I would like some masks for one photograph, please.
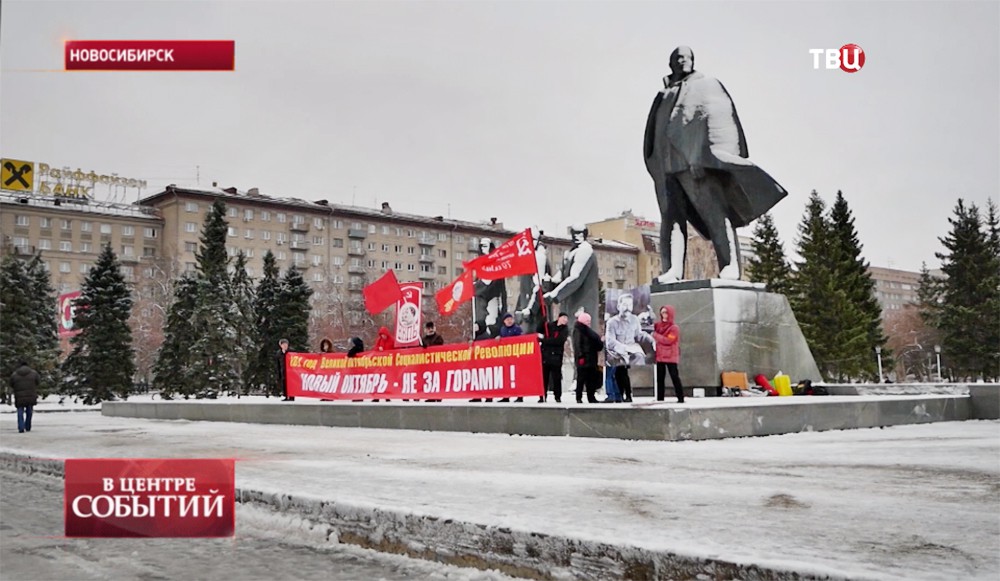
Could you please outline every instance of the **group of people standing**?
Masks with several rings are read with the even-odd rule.
[[[675,321],[675,308],[667,304],[660,308],[660,320],[656,322],[652,333],[643,332],[636,316],[632,312],[632,296],[625,294],[618,299],[618,314],[608,320],[604,338],[592,328],[592,316],[584,311],[579,311],[571,334],[568,328],[569,314],[561,311],[554,321],[541,321],[536,330],[541,350],[543,391],[538,403],[546,402],[550,392],[557,403],[562,401],[562,369],[566,342],[572,337],[572,350],[576,372],[576,402],[582,404],[585,391],[588,403],[598,403],[596,392],[601,386],[600,354],[605,351],[605,363],[610,370],[606,403],[632,402],[632,392],[628,370],[632,365],[644,363],[645,354],[638,342],[646,342],[654,347],[656,363],[656,400],[665,400],[665,378],[669,373],[678,402],[684,403],[684,393],[678,370],[680,330]],[[504,313],[498,332],[494,333],[479,322],[475,323],[474,341],[521,336],[524,332],[511,313]],[[289,341],[281,338],[276,356],[277,380],[286,401],[295,401],[288,395],[285,361]],[[434,322],[426,322],[421,347],[444,345],[444,339],[436,330]],[[374,351],[394,350],[395,343],[387,327],[379,328]],[[365,350],[361,337],[351,337],[347,357],[355,357]],[[325,338],[320,343],[320,353],[334,352],[333,342]],[[521,402],[524,398],[518,397],[514,402]],[[511,401],[506,397],[499,402]]]
[[[638,319],[632,312],[632,299],[630,295],[621,295],[618,304],[619,312],[607,322],[604,339],[591,327],[592,319],[586,312],[578,314],[573,333],[573,350],[577,374],[576,398],[581,404],[584,390],[590,403],[599,403],[595,395],[602,381],[599,365],[599,354],[605,350],[605,363],[608,369],[607,396],[605,403],[632,402],[632,393],[629,372],[630,366],[645,363],[645,355],[639,343],[646,342],[654,346],[656,365],[656,401],[665,400],[665,376],[669,373],[678,402],[684,403],[684,393],[678,370],[680,330],[675,321],[675,308],[667,304],[660,308],[660,320],[656,322],[652,333],[647,333],[641,329]]]

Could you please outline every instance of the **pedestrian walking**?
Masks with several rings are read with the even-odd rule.
[[[10,378],[10,383],[13,393],[17,416],[18,428],[19,433],[30,432],[32,425],[33,408],[37,403],[37,392],[40,380],[40,376],[35,370],[28,366],[27,362],[22,360]]]

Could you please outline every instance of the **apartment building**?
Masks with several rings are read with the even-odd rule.
[[[629,209],[619,216],[586,224],[591,235],[600,238],[620,241],[636,247],[638,251],[637,262],[638,285],[648,285],[663,272],[660,254],[660,223],[634,214]],[[719,272],[718,263],[712,244],[698,233],[693,227],[689,227],[685,271],[685,279],[696,280],[717,277]],[[747,280],[746,266],[754,255],[750,237],[738,236],[740,248],[742,279]]]
[[[896,269],[870,266],[868,271],[875,284],[874,293],[882,308],[882,318],[895,311],[899,311],[909,304],[917,304],[919,300],[918,295],[921,273]],[[932,276],[941,276],[941,272],[931,272]]]
[[[56,196],[45,196],[27,192],[0,190],[0,247],[3,253],[30,256],[38,252],[49,269],[53,285],[57,291],[64,292],[79,289],[105,244],[110,244],[118,256],[126,279],[133,282],[144,273],[143,262],[160,256],[164,221],[155,208],[82,199],[67,200]]]
[[[294,265],[303,271],[304,278],[317,291],[359,300],[364,286],[391,268],[400,281],[423,281],[426,299],[462,272],[462,263],[478,255],[481,239],[486,238],[500,244],[517,233],[496,220],[481,223],[395,212],[387,202],[378,209],[268,196],[252,188],[244,192],[233,188],[185,188],[172,185],[139,201],[141,206],[153,209],[164,219],[162,251],[184,270],[193,269],[204,217],[217,197],[226,202],[229,227],[228,249],[234,257],[241,249],[248,258],[248,274],[253,277],[261,276],[264,255],[268,249],[273,252],[281,269]],[[631,288],[637,284],[637,247],[619,242],[593,242],[603,280],[618,288]],[[545,236],[554,269],[561,267],[562,253],[572,245],[570,239]],[[508,281],[511,297],[517,281]]]

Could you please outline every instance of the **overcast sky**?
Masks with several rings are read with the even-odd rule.
[[[1000,7],[998,2],[355,2],[30,2],[3,0],[0,17],[0,152],[3,156],[147,179],[149,195],[170,183],[230,186],[281,196],[372,206],[388,200],[395,210],[478,221],[494,216],[514,230],[534,224],[561,235],[569,224],[605,219],[627,210],[658,220],[653,188],[641,157],[645,120],[675,45],[692,46],[697,70],[719,79],[732,95],[746,133],[751,158],[791,193],[772,210],[787,251],[791,253],[809,192],[815,188],[829,204],[842,189],[854,213],[865,258],[873,265],[918,270],[923,260],[933,268],[956,201],[961,197],[983,206],[1000,191]],[[63,69],[63,39],[235,39],[237,72],[35,73],[28,69]],[[811,48],[835,48],[853,42],[865,49],[866,65],[856,74],[813,68]]]

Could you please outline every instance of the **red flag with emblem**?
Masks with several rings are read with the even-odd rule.
[[[473,277],[473,271],[466,270],[447,286],[436,293],[436,299],[439,311],[443,315],[449,315],[455,311],[461,304],[472,299],[474,294]]]
[[[534,242],[530,229],[526,229],[501,245],[496,250],[485,256],[481,256],[464,264],[465,268],[475,271],[476,277],[480,279],[493,280],[503,279],[520,275],[531,275],[536,273],[537,268],[534,249]]]

